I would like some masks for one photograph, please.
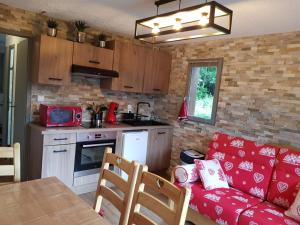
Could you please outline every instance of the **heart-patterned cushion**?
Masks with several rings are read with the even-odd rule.
[[[206,190],[209,190],[217,188],[229,188],[228,183],[225,175],[221,166],[220,165],[219,161],[215,159],[211,160],[197,160],[196,158],[195,162],[200,178]]]
[[[297,194],[300,187],[300,153],[290,149],[282,148],[277,156],[277,160],[275,168],[269,190],[268,195],[268,201],[273,203],[287,210],[293,202]]]
[[[182,183],[190,182],[194,182],[200,179],[198,173],[197,169],[195,164],[188,164],[186,165],[175,166],[177,167],[174,170],[174,176],[177,182]]]
[[[292,218],[289,217],[284,214],[284,209],[272,204],[268,202],[264,202],[257,205],[246,210],[240,215],[238,224],[243,225],[299,225],[299,223]]]
[[[259,198],[264,199],[266,198],[268,188],[271,178],[274,166],[275,160],[279,150],[279,148],[268,145],[259,144],[243,138],[231,136],[218,132],[214,134],[213,139],[209,145],[209,150],[207,154],[207,159],[218,159],[226,176],[228,182],[231,187],[238,189]]]
[[[286,215],[298,221],[299,223],[300,221],[300,191],[298,191],[298,193],[296,197],[294,202],[286,212],[285,210],[285,215]]]
[[[210,218],[218,224],[231,225],[235,225],[239,224],[244,225],[249,225],[238,223],[240,214],[245,210],[260,203],[262,200],[240,191],[232,188],[221,188],[210,190],[204,189],[203,184],[199,182],[194,183],[190,184],[177,183],[177,186],[187,186],[191,187],[192,193],[190,202],[189,206],[197,212]]]

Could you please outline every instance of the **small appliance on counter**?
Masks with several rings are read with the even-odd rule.
[[[118,103],[112,102],[111,102],[109,106],[108,113],[107,112],[107,117],[106,121],[109,123],[115,124],[117,121],[117,120],[116,116],[119,105]]]
[[[53,105],[45,105],[41,104],[40,107],[39,111],[40,115],[40,122],[42,126],[51,127],[67,127],[80,126],[82,121],[82,111],[81,107],[77,106],[73,106]]]
[[[205,159],[205,155],[197,151],[190,149],[186,150],[181,151],[180,155],[181,165],[192,164],[193,164],[195,159],[203,160]]]

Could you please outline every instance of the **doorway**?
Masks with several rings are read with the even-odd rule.
[[[19,142],[21,146],[21,170],[23,178],[26,172],[25,170],[26,154],[26,136],[27,124],[30,118],[30,108],[28,105],[30,102],[30,91],[28,79],[28,56],[29,42],[27,38],[9,35],[0,33],[0,146],[10,146],[14,143]]]

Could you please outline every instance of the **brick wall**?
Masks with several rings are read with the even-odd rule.
[[[204,42],[179,45],[168,47],[173,57],[170,88],[169,94],[163,98],[155,99],[155,111],[162,117],[169,120],[175,126],[174,133],[171,165],[177,164],[181,149],[193,148],[202,152],[206,152],[209,139],[215,131],[222,131],[262,142],[291,144],[300,147],[300,31],[292,33],[276,34],[263,36],[244,38],[209,41]],[[224,57],[224,63],[219,96],[219,101],[215,126],[205,125],[200,123],[184,122],[178,123],[176,119],[179,111],[186,87],[188,67],[188,60],[212,58],[219,58]]]
[[[91,104],[95,101],[95,104],[105,104],[111,101],[117,101],[120,105],[120,111],[126,111],[128,103],[135,106],[138,101],[147,101],[151,103],[152,108],[142,107],[141,113],[150,115],[154,102],[152,96],[122,93],[104,92],[100,90],[99,81],[79,79],[73,79],[72,83],[67,87],[60,87],[56,86],[32,84],[31,87],[31,121],[39,121],[38,112],[39,106],[41,103],[46,104],[56,104],[79,105],[86,109],[87,104]],[[1,4],[0,2],[0,32],[16,35],[24,36],[30,38],[36,37],[42,33],[46,33],[47,27],[46,21],[49,20],[47,16]],[[76,32],[75,31],[72,22],[57,20],[59,24],[58,31],[58,37],[74,41]],[[87,42],[94,43],[98,34],[102,32],[100,29],[90,28],[87,31]],[[132,41],[131,38],[112,33],[104,32],[115,40]],[[85,119],[89,118],[86,112],[85,114]],[[43,98],[38,99],[39,95]]]

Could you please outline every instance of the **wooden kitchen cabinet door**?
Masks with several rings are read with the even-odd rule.
[[[66,40],[53,37],[50,37],[46,35],[41,35],[40,39],[35,41],[34,45],[33,54],[34,61],[33,62],[33,81],[42,84],[62,85],[66,85],[70,83],[71,79],[71,72],[73,49],[73,42]]]
[[[42,174],[42,178],[44,178],[54,176],[56,177],[69,187],[72,187],[73,183],[73,179],[74,169],[75,158],[76,144],[70,144],[68,145],[45,146],[44,147],[43,151]]]
[[[171,154],[172,138],[172,129],[168,128],[156,128],[158,129],[153,129],[149,131],[149,140],[148,144],[149,146],[147,154],[147,165],[149,169],[150,172],[161,171],[167,169],[170,165]]]
[[[171,70],[172,57],[169,53],[157,50],[152,50],[148,49],[147,52],[146,57],[145,74],[143,90],[144,93],[153,94],[168,94],[170,76]]]
[[[119,91],[142,93],[144,76],[145,68],[145,48],[141,46],[135,45],[129,42],[120,42],[117,49],[114,50],[118,52],[118,63],[117,70],[119,73],[119,77],[116,81],[118,82],[118,87]]]
[[[102,69],[112,70],[113,64],[113,50],[98,47],[87,44],[78,43],[74,43],[73,64],[79,65],[82,66],[90,67]]]

